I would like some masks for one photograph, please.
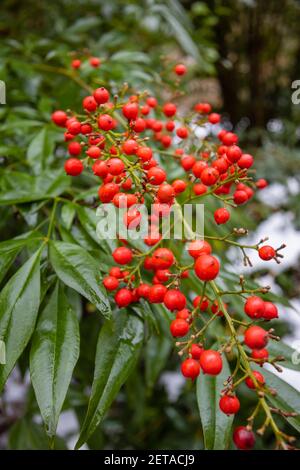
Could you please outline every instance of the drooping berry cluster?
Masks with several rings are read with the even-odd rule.
[[[239,411],[240,403],[236,393],[237,386],[243,382],[258,393],[260,409],[269,410],[264,394],[269,393],[263,374],[250,368],[251,362],[262,365],[265,361],[275,365],[275,358],[271,359],[266,348],[269,338],[277,340],[272,331],[256,325],[252,321],[268,321],[278,317],[277,306],[258,295],[267,293],[268,288],[247,289],[241,276],[239,291],[225,293],[216,283],[220,270],[220,261],[213,253],[212,243],[216,240],[241,248],[245,264],[252,265],[245,250],[254,249],[262,260],[279,262],[281,245],[277,250],[261,241],[255,245],[242,245],[236,238],[246,233],[245,229],[233,229],[225,236],[219,237],[217,225],[229,223],[232,210],[248,202],[253,196],[256,189],[264,189],[268,184],[263,178],[254,183],[251,170],[254,161],[253,156],[244,152],[238,144],[238,135],[221,128],[221,116],[207,103],[197,103],[187,116],[182,116],[174,102],[159,103],[158,99],[144,92],[124,98],[126,89],[120,90],[120,95],[112,98],[109,90],[101,86],[84,98],[82,104],[84,115],[56,110],[52,115],[53,122],[64,129],[70,157],[64,162],[67,175],[77,176],[89,167],[99,179],[98,195],[101,203],[112,203],[116,208],[125,209],[123,222],[130,231],[140,226],[142,219],[138,204],[152,205],[148,235],[144,238],[145,250],[141,250],[125,240],[119,239],[118,246],[112,253],[115,264],[102,282],[108,293],[114,292],[114,301],[121,308],[143,300],[152,304],[162,304],[175,315],[170,327],[172,336],[178,339],[179,355],[184,357],[181,367],[183,377],[195,379],[201,372],[212,375],[220,375],[223,365],[222,354],[234,351],[239,365],[228,379],[220,398],[220,410],[229,416]],[[193,241],[182,240],[190,256],[190,264],[184,266],[175,255],[171,245],[162,231],[162,222],[174,205],[181,207],[187,202],[197,200],[204,202],[207,197],[216,199],[221,205],[212,215],[216,224],[216,235]],[[218,317],[223,317],[229,328],[231,338],[218,350],[204,348],[206,328]],[[222,297],[239,294],[245,300],[244,312],[251,322],[239,322],[244,330],[244,342],[240,342],[236,334],[235,323]],[[235,428],[233,439],[239,449],[251,449],[256,441],[251,426],[255,416],[251,416],[248,426]],[[173,159],[181,167],[182,177],[169,182],[162,162],[164,158]],[[192,271],[198,280],[199,289],[194,298],[185,292],[184,281]],[[272,426],[279,444],[285,448],[288,437],[278,431],[276,424],[268,415],[268,423]],[[181,76],[188,72],[183,64],[174,66],[173,74]],[[198,127],[204,128],[207,135],[201,141],[197,136]],[[205,312],[209,313],[210,319],[200,328],[199,324]],[[81,67],[78,59],[71,63],[74,69]],[[93,57],[90,62],[95,68],[100,65]]]

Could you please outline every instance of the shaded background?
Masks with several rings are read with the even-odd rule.
[[[54,107],[67,108],[80,103],[83,95],[77,83],[71,83],[60,69],[69,65],[73,51],[87,51],[104,59],[100,74],[104,80],[121,81],[156,92],[160,86],[160,74],[177,60],[188,64],[187,97],[178,98],[182,110],[201,100],[210,101],[217,111],[225,112],[226,126],[239,134],[242,146],[255,155],[258,176],[267,178],[271,186],[247,207],[244,222],[253,232],[250,238],[255,241],[268,234],[272,245],[287,243],[286,262],[267,271],[264,264],[257,263],[251,276],[273,286],[274,291],[291,300],[297,311],[300,304],[300,196],[300,106],[292,103],[292,82],[300,78],[300,3],[295,0],[210,0],[201,2],[169,0],[105,1],[38,1],[2,0],[0,16],[0,79],[7,83],[7,106],[0,108],[1,135],[0,148],[0,161],[4,166],[9,158],[23,160],[32,137],[39,129],[41,120],[45,125]],[[183,449],[203,447],[193,387],[183,381],[178,373],[178,359],[165,347],[161,352],[163,358],[168,357],[167,367],[158,360],[155,370],[146,367],[146,388],[141,374],[136,374],[128,381],[101,427],[89,444],[89,448],[156,448]],[[27,376],[20,367],[10,379],[1,403],[0,416],[0,447],[5,448],[47,448],[47,441],[36,415],[36,410]],[[59,433],[69,447],[74,443],[78,428],[77,419],[82,419],[81,397],[73,391],[69,394],[65,412],[60,420]],[[294,345],[300,334],[299,316],[292,308],[281,308],[282,318],[287,319],[280,326],[286,342]],[[88,377],[92,374],[94,349],[99,326],[90,316],[88,328],[83,321],[82,329],[86,328],[86,360],[84,369]],[[14,236],[14,224],[6,221],[6,210],[1,210],[1,240]],[[285,371],[285,379],[300,389],[299,372]],[[50,143],[60,139],[53,129],[49,133]],[[227,257],[235,264],[237,254],[232,250]],[[269,442],[267,434],[263,443],[259,441],[258,446],[268,448]],[[82,76],[88,78],[91,71],[83,67]],[[85,304],[85,314],[92,314],[91,305]],[[29,212],[22,215],[26,221],[35,216]],[[250,402],[252,393],[244,392]],[[89,326],[94,322],[93,335]]]

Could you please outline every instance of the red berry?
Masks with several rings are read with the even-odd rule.
[[[81,143],[75,142],[71,142],[68,146],[68,151],[70,154],[71,155],[76,156],[80,155],[82,148],[80,144]]]
[[[241,450],[250,450],[254,447],[255,443],[255,436],[253,432],[249,430],[244,426],[240,426],[235,429],[235,430],[233,434],[233,440],[237,448]]]
[[[264,385],[265,381],[264,377],[260,372],[256,371],[252,371],[253,375],[255,378],[259,386],[260,386]],[[254,382],[250,376],[248,376],[245,380],[245,382],[248,388],[253,389],[255,389],[255,385]]]
[[[67,128],[70,134],[74,135],[78,135],[81,131],[81,126],[80,122],[75,119],[71,119],[73,120],[68,120],[66,124],[67,126]]]
[[[230,212],[225,208],[218,208],[214,213],[214,218],[217,224],[225,224],[230,218]]]
[[[134,229],[139,226],[142,218],[141,214],[138,210],[134,208],[130,208],[123,216],[124,223],[126,227],[130,229]]]
[[[183,361],[183,362],[181,366],[181,371],[184,377],[194,379],[200,374],[200,368],[199,361],[190,358]]]
[[[237,162],[242,156],[242,150],[237,146],[236,145],[229,147],[229,148],[226,153],[226,155],[229,161],[233,163]]]
[[[109,275],[117,278],[118,279],[122,279],[124,277],[122,272],[121,269],[117,266],[115,266],[111,268],[109,272]]]
[[[92,131],[92,126],[90,124],[86,123],[87,124],[82,124],[81,127],[81,133],[85,135],[90,134]]]
[[[73,176],[77,176],[81,174],[84,168],[83,164],[80,159],[74,158],[70,158],[65,162],[64,167],[64,168],[67,174]]]
[[[150,286],[148,284],[142,283],[144,284],[140,284],[138,288],[137,287],[139,297],[145,298],[147,299],[149,295],[150,290]]]
[[[259,189],[263,189],[268,186],[268,182],[264,179],[259,179],[256,183],[256,187]]]
[[[181,76],[186,74],[187,70],[186,66],[182,64],[176,64],[174,68],[174,73],[175,71],[176,75]]]
[[[182,139],[184,139],[188,137],[188,132],[187,128],[183,127],[179,127],[176,131],[177,136],[181,138]]]
[[[164,303],[167,308],[172,311],[177,310],[182,310],[186,305],[186,298],[184,294],[177,289],[171,289],[166,292],[166,293],[164,297]]]
[[[193,240],[193,241],[189,243],[187,248],[188,250],[189,255],[196,259],[197,258],[202,255],[207,254],[205,255],[210,255],[212,251],[212,249],[210,245],[207,241],[203,240]]]
[[[276,256],[276,252],[274,248],[268,245],[267,245],[260,247],[259,250],[258,249],[259,257],[263,260],[268,261],[272,259]]]
[[[91,57],[89,60],[90,65],[95,68],[99,67],[101,63],[100,59],[96,57]]]
[[[90,146],[86,152],[86,153],[90,158],[94,159],[98,159],[101,155],[101,151],[99,147],[95,146]]]
[[[208,117],[208,121],[212,124],[216,124],[220,122],[221,118],[220,114],[216,113],[210,113]]]
[[[264,315],[265,307],[265,303],[260,297],[256,296],[250,296],[252,297],[248,297],[244,306],[244,310],[247,315],[251,318],[260,318]]]
[[[111,182],[103,185],[99,187],[98,194],[100,199],[102,203],[107,203],[111,202],[113,198],[119,191],[119,186],[115,183]]]
[[[219,177],[219,171],[212,167],[209,168],[206,168],[202,171],[201,176],[201,180],[204,185],[209,186],[213,185],[218,181]]]
[[[94,112],[97,108],[98,105],[96,101],[93,96],[88,96],[83,99],[83,107],[86,111],[90,112]]]
[[[171,121],[167,121],[165,125],[166,129],[170,132],[174,132],[173,131],[175,128],[175,122],[170,120]]]
[[[239,191],[235,191],[233,195],[234,203],[238,205],[241,205],[248,201],[248,195],[246,191],[242,190],[237,190]]]
[[[149,291],[148,298],[149,302],[152,303],[162,303],[167,289],[163,284],[157,284],[152,286],[151,286]]]
[[[163,111],[164,113],[167,117],[171,117],[175,115],[177,110],[176,105],[172,103],[167,103],[163,106]]]
[[[128,139],[130,140],[125,141],[122,146],[122,151],[127,155],[135,155],[138,150],[139,146],[137,142],[133,139]]]
[[[193,165],[192,170],[193,173],[196,178],[200,178],[202,173],[204,169],[208,167],[208,166],[207,162],[200,160],[202,161],[198,161]]]
[[[125,288],[121,288],[115,295],[115,301],[120,308],[125,307],[129,305],[133,300],[133,296],[132,292],[129,289]]]
[[[71,63],[72,68],[76,69],[80,68],[81,64],[81,60],[77,59],[74,59]]]
[[[174,256],[171,250],[170,250],[166,248],[159,248],[154,251],[152,258],[153,260],[153,265],[155,269],[165,269],[169,268],[173,265],[174,261]]]
[[[253,165],[254,161],[253,156],[249,154],[242,154],[242,155],[239,159],[237,163],[240,168],[243,169],[247,169],[251,167]]]
[[[192,344],[189,352],[192,356],[193,359],[199,360],[204,349],[197,344]]]
[[[264,349],[268,342],[268,333],[262,328],[258,326],[254,325],[255,326],[251,326],[245,331],[244,336],[244,341],[247,346],[251,349]]]
[[[115,290],[119,286],[119,282],[117,278],[112,276],[108,276],[103,279],[103,284],[105,288],[109,291],[111,291]]]
[[[192,155],[184,155],[181,159],[181,165],[185,171],[190,171],[196,162],[196,160],[194,156]]]
[[[112,158],[108,160],[107,159],[106,164],[107,166],[110,174],[117,176],[121,174],[124,171],[125,167],[125,166],[122,160],[118,158]]]
[[[206,350],[202,352],[200,359],[200,365],[203,372],[208,374],[211,375],[217,375],[221,372],[223,364],[222,362],[222,358],[219,352],[218,351],[210,350]]]
[[[252,358],[257,359],[258,359],[260,363],[265,361],[268,359],[269,355],[267,349],[263,348],[261,349],[256,349],[252,350],[251,355]]]
[[[231,146],[237,143],[238,139],[237,135],[233,133],[229,132],[227,132],[223,135],[222,140],[222,141],[225,145],[230,146]]]
[[[122,112],[125,117],[129,120],[136,120],[137,116],[138,118],[138,113],[139,109],[137,103],[129,102],[122,107]]]
[[[153,108],[155,108],[157,105],[157,99],[154,97],[148,97],[146,101],[148,105],[149,106]]]
[[[108,131],[114,129],[116,126],[115,120],[109,115],[107,114],[102,114],[104,115],[100,115],[98,119],[98,124],[99,128],[105,131]]]
[[[130,194],[120,193],[122,192],[118,193],[113,197],[113,202],[116,207],[123,208],[127,208],[137,204],[138,200],[136,196],[133,194],[128,193]]]
[[[176,318],[178,319],[189,320],[190,316],[190,314],[189,310],[185,308],[181,310],[176,313]]]
[[[98,161],[94,163],[92,167],[93,173],[97,176],[104,178],[108,175],[108,168],[105,161]]]
[[[181,193],[184,192],[187,187],[187,183],[185,181],[178,179],[174,181],[173,180],[172,186],[174,190],[176,195]]]
[[[147,177],[150,183],[154,185],[159,185],[163,183],[166,179],[166,174],[164,170],[158,167],[151,167],[147,174]]]
[[[161,185],[158,190],[157,195],[159,202],[164,203],[168,203],[172,201],[175,195],[174,187],[166,183],[162,185]]]
[[[265,320],[271,320],[277,318],[278,318],[278,310],[276,306],[271,302],[267,301],[265,301],[264,304],[265,307],[264,312],[262,316]]]
[[[220,268],[220,264],[219,262],[214,256],[210,255],[202,255],[196,260],[194,268],[195,270],[196,275],[203,281],[208,281],[212,280],[216,278],[219,272]]]
[[[235,414],[239,411],[240,407],[240,403],[239,399],[235,396],[227,395],[225,395],[220,398],[219,405],[221,411],[228,415]]]
[[[169,280],[170,276],[171,273],[170,273],[169,269],[158,269],[156,272],[156,276],[159,281],[162,282],[167,282]]]
[[[93,96],[95,100],[98,104],[103,104],[108,102],[110,97],[109,93],[107,89],[103,87],[99,88],[98,88],[93,92]]]
[[[119,247],[115,249],[112,254],[115,261],[117,263],[121,265],[125,265],[131,262],[132,258],[133,257],[132,252],[129,248],[125,247]]]
[[[194,108],[195,110],[196,111],[203,114],[209,114],[211,112],[212,108],[210,104],[208,103],[197,103]]]
[[[151,160],[152,156],[152,149],[149,147],[142,147],[142,146],[137,149],[136,154],[143,162],[147,162],[147,161]]]
[[[189,329],[189,325],[185,320],[181,319],[176,319],[172,321],[170,327],[170,331],[173,337],[183,337],[188,333]]]
[[[193,190],[195,195],[201,195],[206,193],[207,191],[207,186],[203,185],[205,184],[200,183],[193,185]]]
[[[66,113],[64,111],[58,110],[54,112],[53,112],[51,116],[51,118],[54,124],[61,127],[65,127],[66,122],[68,118]]]
[[[193,304],[195,308],[199,306],[200,303],[200,310],[202,311],[206,311],[209,306],[209,302],[207,298],[208,297],[203,297],[203,300],[201,296],[196,296],[193,301]]]

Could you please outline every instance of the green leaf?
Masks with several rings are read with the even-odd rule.
[[[37,327],[33,336],[30,354],[30,373],[32,382],[37,400],[46,428],[46,432],[50,437],[54,437],[56,430],[59,417],[73,373],[74,368],[79,356],[79,327],[76,315],[63,292],[62,288],[57,284],[48,302],[40,317]]]
[[[27,237],[32,235],[32,231],[28,234],[24,234],[22,237],[24,238],[18,238],[1,242],[0,245],[0,282],[2,280],[16,257],[21,250],[28,241]]]
[[[101,281],[100,270],[94,258],[81,247],[71,243],[67,243],[59,241],[55,242],[51,241],[49,245],[50,260],[57,275],[64,283],[81,294],[99,309],[105,318],[111,318],[111,311],[109,302]]]
[[[8,448],[16,450],[49,450],[50,444],[46,434],[42,426],[27,419],[23,418],[14,424],[9,433]],[[62,450],[66,450],[67,448],[64,442],[61,438],[56,438],[54,442],[54,449]]]
[[[230,369],[226,358],[223,354],[223,368],[221,373],[217,376],[206,375],[202,373],[198,376],[197,383],[197,398],[203,430],[205,448],[208,450],[223,450],[228,448],[231,435],[231,429],[233,420],[232,416],[227,416],[219,410],[220,391],[224,388],[223,382],[230,376]]]
[[[62,222],[64,226],[66,229],[70,229],[76,213],[74,204],[69,203],[65,203],[62,208],[61,212],[61,216]]]
[[[7,171],[1,175],[1,182],[0,205],[6,205],[26,203],[36,201],[46,200],[62,194],[70,185],[70,178],[64,174],[61,170],[57,171],[52,170],[36,176],[32,176],[25,173]]]
[[[273,356],[283,356],[285,360],[278,363],[280,364],[284,367],[295,370],[300,371],[300,363],[297,361],[293,361],[293,357],[298,357],[299,355],[297,356],[297,351],[281,341],[280,342],[274,341],[270,341],[268,345],[268,350],[270,355]]]
[[[44,127],[35,135],[30,144],[27,150],[27,159],[29,163],[32,168],[34,173],[38,175],[41,171],[45,169],[50,162],[53,155],[55,143],[52,137],[50,137],[48,129]]]
[[[80,448],[94,432],[100,423],[134,366],[137,359],[139,350],[143,340],[143,322],[136,316],[125,313],[117,313],[114,319],[105,323],[100,332],[97,346],[94,377],[91,394],[86,417],[77,443],[75,448]]]
[[[265,378],[267,386],[272,388],[276,390],[277,394],[274,396],[269,395],[265,395],[269,402],[270,401],[272,405],[278,408],[288,412],[295,412],[299,415],[295,417],[289,417],[285,418],[289,423],[292,426],[300,433],[300,392],[286,382],[282,379],[268,370],[264,368],[263,370],[258,366],[254,364],[253,369],[262,372]]]
[[[40,248],[15,274],[8,282],[0,293],[0,339],[5,342],[6,354],[6,364],[0,366],[0,390],[2,390],[6,380],[18,359],[24,350],[30,339],[34,329],[40,301],[40,257],[42,249]]]

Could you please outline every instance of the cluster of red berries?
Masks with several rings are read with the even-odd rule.
[[[212,245],[206,240],[184,241],[191,259],[191,266],[181,266],[172,249],[164,245],[164,235],[161,231],[161,220],[169,214],[173,204],[185,194],[186,200],[213,195],[225,203],[212,214],[217,225],[226,224],[230,219],[230,212],[226,206],[235,207],[246,203],[253,197],[255,189],[264,189],[268,184],[263,178],[254,183],[249,171],[254,161],[252,155],[243,152],[238,143],[238,136],[234,133],[220,128],[221,116],[213,111],[209,103],[196,103],[188,121],[182,118],[174,102],[166,102],[161,106],[156,98],[145,93],[130,96],[126,101],[111,100],[111,93],[102,86],[83,99],[84,118],[56,110],[52,115],[53,122],[65,129],[65,139],[70,157],[64,162],[67,175],[78,176],[89,166],[100,181],[98,193],[101,203],[111,203],[118,208],[126,209],[123,222],[129,230],[139,227],[141,220],[138,204],[145,203],[153,205],[148,234],[143,241],[150,248],[145,253],[130,247],[126,240],[119,240],[119,245],[112,253],[115,264],[102,282],[108,292],[115,292],[114,300],[120,309],[143,299],[151,304],[162,304],[175,315],[170,325],[171,334],[175,338],[185,338],[176,345],[185,345],[181,354],[187,354],[180,367],[184,377],[194,379],[202,372],[206,374],[217,375],[222,371],[222,352],[204,348],[195,331],[196,319],[208,310],[215,316],[224,316],[224,307],[218,298],[204,293],[205,287],[216,279],[220,270],[220,262],[212,253]],[[268,360],[267,344],[270,334],[259,326],[252,325],[244,332],[244,344],[251,349],[250,359],[261,364]],[[244,308],[245,314],[253,320],[270,320],[279,317],[276,305],[252,294],[246,301]],[[240,404],[232,383],[221,396],[219,405],[221,411],[229,415],[239,412]],[[167,173],[155,157],[156,153],[178,161],[182,169],[183,177],[167,183]],[[195,272],[203,292],[192,300],[180,290],[180,286],[191,270]],[[239,449],[248,449],[253,447],[255,440],[253,432],[247,428],[239,427],[234,431],[234,441]],[[250,389],[259,389],[265,385],[264,376],[255,371],[244,379]],[[267,261],[281,256],[273,247],[256,245],[256,249],[260,258]],[[200,125],[210,133],[200,146],[194,130]],[[174,68],[174,72],[178,77],[186,74],[186,67],[178,63]],[[100,65],[99,59],[90,58],[90,63],[94,68]],[[72,68],[80,68],[80,59],[72,61]],[[188,152],[189,147],[194,149],[192,154]]]

